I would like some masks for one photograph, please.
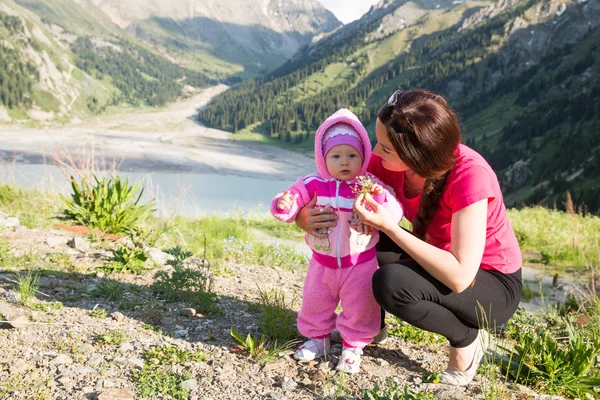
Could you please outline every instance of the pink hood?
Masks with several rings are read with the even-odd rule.
[[[362,167],[359,175],[365,175],[372,152],[370,141],[366,130],[356,115],[351,112],[350,110],[343,108],[331,115],[317,130],[315,136],[315,159],[318,171],[322,178],[329,180],[334,178],[329,173],[326,166],[325,158],[323,152],[322,140],[325,133],[328,128],[338,123],[343,123],[351,125],[358,134],[363,144],[364,150],[364,158],[362,161]]]

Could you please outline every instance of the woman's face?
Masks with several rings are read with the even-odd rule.
[[[373,153],[381,157],[383,167],[388,170],[401,172],[402,171],[406,171],[410,169],[399,157],[387,135],[387,129],[384,123],[378,118],[376,121],[376,134],[377,142],[373,151]]]

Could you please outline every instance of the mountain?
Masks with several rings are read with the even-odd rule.
[[[154,0],[75,0],[84,8],[90,10],[100,10],[120,28],[149,44],[164,50],[194,69],[203,69],[209,73],[225,75],[236,73],[242,76],[254,76],[271,71],[292,56],[300,47],[310,43],[314,36],[332,31],[341,26],[340,22],[316,0],[180,0],[176,1]]]
[[[130,39],[109,20],[90,14],[70,0],[35,1],[29,0],[5,0],[0,5],[0,121],[11,122],[17,121],[24,122],[54,121],[65,122],[103,112],[109,106],[116,105],[151,106],[162,105],[196,89],[214,84],[214,79],[202,73],[179,66],[140,43]]]
[[[473,1],[451,0],[382,0],[361,19],[340,29],[321,40],[306,46],[269,76],[241,83],[220,96],[200,112],[199,117],[208,125],[247,135],[260,133],[265,140],[280,140],[288,146],[311,149],[314,130],[320,122],[340,107],[348,107],[357,113],[370,132],[374,132],[374,118],[379,107],[395,88],[426,88],[443,94],[459,113],[463,124],[463,141],[481,152],[491,163],[499,177],[509,206],[542,202],[562,204],[568,190],[576,204],[584,205],[594,212],[600,209],[600,72],[599,67],[600,3],[596,1],[528,0]]]
[[[301,46],[310,42],[316,34],[322,34],[339,26],[339,21],[318,3],[311,0],[237,0],[229,2],[180,0],[176,1],[44,0],[3,0],[0,4],[0,122],[56,121],[67,122],[103,112],[110,106],[153,106],[162,105],[219,81],[240,80],[239,75],[251,75],[276,68]]]

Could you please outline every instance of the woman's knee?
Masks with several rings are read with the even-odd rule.
[[[409,291],[410,283],[407,272],[407,267],[400,264],[390,264],[380,267],[373,276],[372,283],[374,296],[379,305],[384,309],[389,310],[404,305],[412,304],[416,301]]]

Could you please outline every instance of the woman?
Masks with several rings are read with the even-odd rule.
[[[377,141],[368,170],[392,188],[405,211],[405,217],[414,224],[412,233],[400,228],[369,195],[358,195],[353,209],[362,222],[380,230],[381,236],[377,249],[380,268],[373,277],[373,293],[382,309],[419,328],[446,336],[450,344],[449,364],[441,376],[442,383],[465,385],[471,382],[490,339],[484,328],[502,324],[512,316],[519,304],[521,291],[521,255],[518,243],[508,219],[497,177],[486,161],[476,152],[460,143],[460,131],[457,117],[442,97],[423,89],[404,92],[396,91],[379,111],[376,126]],[[308,232],[337,224],[331,211],[306,207],[298,216],[295,223]]]

